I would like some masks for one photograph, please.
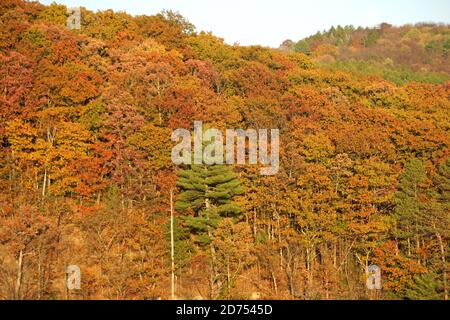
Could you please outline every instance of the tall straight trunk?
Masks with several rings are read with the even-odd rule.
[[[441,256],[443,275],[444,296],[444,300],[448,300],[448,292],[447,281],[446,264],[445,249],[444,242],[440,233],[436,231],[436,236],[439,242]]]
[[[16,300],[20,300],[20,294],[22,282],[23,272],[23,250],[20,250],[19,253],[18,264],[16,281],[14,293],[14,299]]]
[[[281,238],[280,221],[280,217],[277,212],[277,224],[278,242],[279,247],[280,263],[280,268],[283,272],[283,267],[284,263],[282,243]]]
[[[38,300],[41,300],[42,286],[42,246],[40,243],[38,251]]]
[[[211,281],[211,291],[212,289],[211,295],[212,299],[214,296],[214,292],[216,285],[217,280],[218,282],[219,274],[217,269],[216,256],[216,252],[214,246],[212,242],[212,234],[211,229],[209,225],[207,225],[207,231],[209,239],[211,239],[210,243],[211,263],[212,274]],[[205,204],[206,212],[207,212],[211,205],[208,198],[205,199]],[[209,214],[207,213],[206,214],[206,218],[209,222]],[[218,285],[220,288],[220,283]]]
[[[306,249],[307,268],[307,270],[308,288],[311,289],[313,286],[313,261],[314,247],[312,246],[311,250],[308,246]]]
[[[297,267],[296,264],[296,259],[294,255],[292,253],[289,247],[290,246],[287,246],[286,251],[286,264],[285,271],[287,276],[289,293],[290,293],[291,297],[291,299],[295,299],[295,292],[296,292],[294,280]]]
[[[420,249],[420,238],[417,234],[416,239],[416,254],[418,257],[418,263],[421,264],[420,253],[419,255]]]
[[[333,241],[333,265],[336,269],[337,265],[337,245],[336,241]]]
[[[175,297],[175,270],[174,249],[174,220],[173,199],[173,191],[171,188],[170,193],[170,227],[171,247],[171,296],[173,300]]]
[[[45,169],[43,181],[42,193],[42,197],[46,196],[45,195],[46,190],[47,176],[47,169]]]
[[[274,289],[276,297],[278,294],[278,289],[277,280],[274,272],[271,269],[271,274],[273,282]]]
[[[407,253],[408,257],[411,257],[411,241],[409,237],[407,239],[407,246],[408,248]]]
[[[228,296],[230,291],[231,285],[231,280],[230,265],[229,256],[227,256],[227,296]]]
[[[287,270],[289,286],[289,292],[292,300],[293,299],[294,301],[295,297],[295,292],[294,277],[294,273],[293,268],[289,263],[286,268]],[[295,264],[294,267],[295,269]]]
[[[256,221],[257,216],[256,211],[256,210],[255,208],[253,211],[253,234],[256,239],[257,230]]]

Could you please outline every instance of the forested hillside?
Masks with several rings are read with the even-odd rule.
[[[386,23],[373,28],[356,28],[352,26],[337,26],[296,42],[288,40],[280,47],[285,50],[301,52],[311,56],[317,62],[325,64],[334,69],[360,73],[377,75],[398,84],[403,84],[413,81],[417,82],[442,83],[450,80],[450,26],[443,24],[436,24],[426,23],[396,27]]]
[[[450,183],[449,141],[450,82],[448,57],[449,31],[447,26],[383,27],[378,30],[346,30],[336,36],[333,31],[298,42],[293,50],[232,46],[211,34],[195,32],[194,26],[171,10],[154,16],[136,16],[108,11],[95,13],[82,9],[81,30],[68,30],[66,7],[14,0],[0,1],[0,299],[171,299],[171,208],[175,217],[174,248],[175,296],[187,299],[448,299]],[[171,131],[180,127],[192,131],[194,119],[214,128],[278,128],[280,132],[280,170],[276,176],[259,176],[258,166],[178,167],[171,162]],[[371,291],[366,288],[366,268],[373,263],[381,267],[383,290]],[[66,290],[66,266],[80,265],[82,282],[80,290]],[[380,62],[389,72],[405,67],[412,76],[389,77],[376,67],[376,73],[365,70]]]

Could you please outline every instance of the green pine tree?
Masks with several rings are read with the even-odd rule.
[[[429,216],[423,217],[428,223],[430,232],[433,233],[439,246],[440,259],[441,261],[438,273],[442,280],[444,292],[444,299],[449,300],[447,277],[448,264],[447,260],[448,248],[448,240],[450,237],[450,230],[448,226],[450,225],[450,159],[440,164],[437,174],[433,175],[433,181],[434,187],[432,191],[433,202],[429,207]]]
[[[211,241],[211,234],[223,217],[236,217],[241,211],[240,207],[233,202],[233,198],[242,192],[239,181],[229,166],[223,165],[215,165],[211,166],[201,165],[192,165],[190,168],[180,171],[177,183],[182,192],[180,194],[176,203],[176,209],[180,210],[193,209],[195,216],[186,216],[183,218],[187,226],[196,237],[199,244],[204,245],[208,245]]]
[[[233,202],[233,198],[242,192],[240,182],[235,175],[229,166],[221,165],[192,165],[190,168],[180,171],[178,177],[177,184],[181,191],[175,206],[177,210],[185,210],[190,209],[194,211],[194,216],[184,216],[183,218],[185,225],[194,237],[196,243],[202,248],[209,248],[211,265],[210,284],[210,298],[217,298],[222,289],[222,277],[219,271],[217,260],[217,250],[214,245],[212,237],[217,227],[224,217],[237,217],[241,211],[240,207]]]
[[[450,189],[450,162],[446,161],[439,166],[438,172],[428,179],[427,174],[422,162],[416,159],[412,159],[406,166],[405,170],[400,179],[399,189],[395,196],[395,215],[397,222],[396,236],[402,241],[406,240],[408,255],[411,257],[412,247],[416,247],[416,254],[420,246],[420,239],[433,239],[440,256],[440,262],[433,262],[428,268],[430,272],[434,272],[436,282],[441,281],[445,299],[448,299],[447,268],[447,264],[448,238],[450,235],[448,228],[450,221],[449,209]],[[419,280],[419,286],[424,286],[424,281],[432,281],[424,278]],[[418,255],[415,256],[420,259]]]
[[[427,177],[422,161],[417,159],[413,159],[406,164],[404,173],[401,175],[398,190],[395,196],[395,206],[396,204],[394,215],[397,222],[397,227],[395,231],[395,234],[398,239],[407,241],[407,246],[408,256],[411,256],[412,248],[411,242],[413,238],[417,242],[421,231],[424,231],[419,225],[419,219],[422,215],[422,211],[424,211],[424,206],[419,200],[418,196],[422,191],[422,184],[426,181]]]
[[[310,47],[307,41],[305,40],[301,40],[296,43],[295,43],[294,47],[294,51],[296,52],[300,52],[305,54],[310,55],[311,53]]]
[[[410,300],[438,300],[442,299],[442,294],[438,291],[441,284],[436,274],[430,273],[419,276],[415,276],[414,283],[411,288],[406,291],[406,298]]]

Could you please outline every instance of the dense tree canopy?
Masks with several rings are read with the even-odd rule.
[[[54,4],[49,6],[19,0],[1,0],[0,13],[0,299],[146,299],[171,297],[171,269],[175,273],[175,294],[181,298],[350,299],[448,299],[449,181],[450,77],[448,67],[449,27],[429,25],[395,28],[386,24],[375,30],[339,27],[293,44],[293,50],[232,46],[209,33],[196,33],[194,27],[180,15],[169,11],[153,16],[132,16],[110,10],[96,13],[82,9],[81,30],[66,29],[66,7]],[[206,122],[210,128],[280,129],[280,170],[276,176],[260,177],[257,165],[177,168],[171,161],[171,129],[181,128],[192,129],[194,120]],[[376,294],[366,289],[365,274],[370,263],[382,267],[383,290]],[[66,291],[64,269],[70,264],[81,266],[82,290]],[[171,268],[170,215],[175,214],[174,239],[174,268]],[[428,72],[439,73],[439,78],[430,79]],[[381,50],[389,51],[389,61]]]

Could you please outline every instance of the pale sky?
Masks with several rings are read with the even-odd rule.
[[[212,31],[214,35],[224,38],[227,43],[231,44],[238,42],[242,45],[250,45],[257,44],[265,46],[277,47],[286,39],[297,40],[329,28],[334,25],[374,26],[382,22],[386,22],[396,25],[420,22],[439,22],[450,23],[450,0],[310,0],[306,1],[284,0],[134,0],[56,0],[57,3],[64,4],[70,7],[81,6],[94,11],[110,9],[117,11],[124,11],[133,15],[145,14],[150,15],[160,12],[164,9],[170,9],[179,12],[197,27],[197,31]],[[44,4],[50,4],[54,0],[38,0]]]

